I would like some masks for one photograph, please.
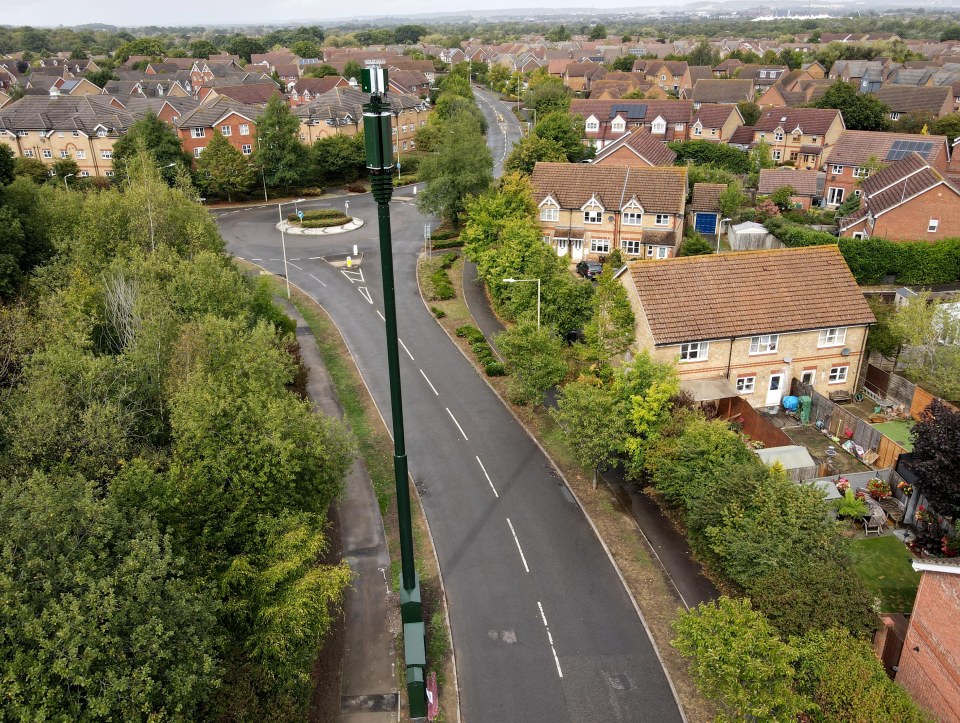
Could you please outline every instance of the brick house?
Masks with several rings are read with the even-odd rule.
[[[861,209],[839,221],[842,236],[857,238],[882,238],[895,241],[912,240],[936,241],[945,238],[960,236],[960,189],[933,168],[915,151],[865,179],[861,184],[862,198]]]
[[[657,167],[666,166],[673,166],[677,154],[665,144],[653,136],[644,128],[636,128],[628,132],[616,141],[607,145],[597,153],[592,162],[597,165],[619,165]]]
[[[327,76],[322,78],[305,77],[298,80],[290,90],[288,100],[290,106],[294,107],[311,102],[321,95],[335,88],[350,87],[348,80],[341,76]]]
[[[845,128],[840,111],[831,109],[801,108],[776,108],[762,112],[754,127],[754,143],[765,141],[770,147],[772,159],[777,163],[792,163],[799,167],[811,169],[821,166],[820,158],[825,148],[834,144]]]
[[[713,142],[725,142],[732,138],[736,130],[743,125],[743,118],[738,108],[730,105],[703,105],[696,112],[689,127],[688,140],[705,140]]]
[[[922,573],[913,609],[899,661],[896,682],[905,688],[917,703],[930,712],[939,721],[960,721],[960,628],[956,625],[960,616],[960,560],[953,558],[927,558],[922,560],[912,560],[913,568]]]
[[[951,85],[944,86],[924,87],[891,84],[883,86],[874,94],[876,98],[891,108],[888,116],[891,121],[899,120],[903,116],[910,113],[925,113],[937,118],[953,113],[955,103],[953,90]]]
[[[706,103],[711,103],[733,105],[745,101],[752,101],[754,97],[754,86],[752,80],[728,79],[699,79],[693,88],[684,92],[684,96],[694,101],[694,108],[699,108]]]
[[[678,93],[691,87],[688,62],[684,61],[654,61],[645,66],[645,76],[648,81],[657,85],[664,90]]]
[[[566,65],[563,72],[563,81],[565,86],[576,92],[585,92],[590,93],[592,81],[602,79],[605,75],[607,71],[602,65],[592,62],[577,62]]]
[[[687,140],[688,128],[693,115],[693,101],[683,100],[575,100],[571,104],[570,112],[582,116],[585,121],[585,143],[599,149],[621,137],[630,129],[643,126],[653,135],[664,141]]]
[[[703,379],[726,380],[734,393],[756,407],[778,405],[789,389],[791,378],[798,377],[826,396],[830,391],[854,389],[859,377],[868,328],[875,319],[836,245],[803,248],[738,252],[634,263],[620,277],[632,304],[636,321],[634,350],[647,350],[655,361],[675,364],[681,380]],[[816,283],[801,283],[816,269]]]
[[[628,258],[667,258],[674,256],[682,238],[687,186],[687,170],[681,167],[657,168],[630,166],[537,162],[531,179],[544,241],[553,245],[559,256],[567,256],[573,261],[604,256],[615,248],[620,248]]]
[[[844,130],[834,145],[825,152],[825,162],[823,168],[827,173],[825,196],[827,204],[833,206],[839,205],[852,194],[860,196],[860,184],[871,172],[871,166],[888,165],[906,155],[908,149],[918,152],[932,167],[946,173],[950,157],[946,136],[921,136],[909,134],[867,131]]]
[[[214,133],[220,133],[238,150],[245,156],[251,156],[256,142],[256,122],[262,111],[262,106],[243,104],[225,96],[208,103],[202,103],[195,109],[180,116],[174,124],[184,150],[199,159],[201,153],[205,149]]]
[[[822,197],[824,185],[824,174],[815,170],[796,169],[787,167],[770,169],[762,169],[759,174],[758,193],[762,195],[769,195],[781,188],[788,186],[793,188],[795,192],[790,198],[795,207],[806,210],[810,208],[814,200]]]

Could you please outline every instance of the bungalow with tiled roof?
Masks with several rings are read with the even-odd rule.
[[[743,101],[752,101],[754,97],[754,86],[752,81],[748,79],[710,79],[706,80],[699,80],[691,90],[685,91],[684,96],[693,101],[695,108],[699,108],[702,104],[736,104]]]
[[[952,86],[923,87],[896,85],[884,85],[875,93],[875,97],[890,108],[889,117],[893,122],[907,114],[914,113],[925,113],[937,118],[952,113],[954,108],[954,98]]]
[[[793,188],[794,192],[791,196],[791,201],[795,208],[806,210],[810,208],[814,201],[822,197],[824,190],[824,174],[816,170],[795,169],[787,167],[768,169],[762,169],[759,174],[758,193],[762,195],[771,195],[780,188],[789,187]]]
[[[834,206],[839,205],[852,194],[860,195],[860,184],[871,172],[902,158],[910,152],[917,152],[933,167],[943,173],[947,172],[950,156],[947,137],[934,135],[922,136],[910,134],[869,131],[845,130],[840,135],[836,143],[826,151],[823,168],[827,173],[825,196],[828,204]]]
[[[613,249],[620,248],[628,258],[668,258],[674,255],[682,238],[687,188],[687,173],[684,167],[654,168],[630,166],[538,162],[535,166],[532,180],[544,241],[552,244],[559,256],[567,256],[573,261],[606,256]]]
[[[802,108],[777,108],[762,112],[754,127],[754,143],[764,141],[770,146],[772,159],[777,163],[792,163],[799,167],[810,169],[817,168],[821,165],[820,158],[825,148],[833,145],[845,128],[840,111],[832,109]]]
[[[635,352],[647,350],[655,361],[675,364],[681,381],[709,379],[729,386],[731,396],[740,396],[753,406],[777,406],[789,391],[792,378],[798,378],[826,396],[832,391],[854,391],[864,356],[867,329],[875,319],[836,245],[787,249],[738,252],[630,264],[620,279],[627,291],[635,314]],[[811,275],[815,269],[815,283],[804,283]]]
[[[960,189],[932,167],[917,152],[908,152],[908,155],[866,178],[861,185],[862,197],[861,208],[853,214],[840,220],[841,234],[846,237],[861,238],[882,238],[894,241],[925,240],[931,241],[960,236]]]
[[[597,165],[621,165],[655,167],[668,167],[673,165],[676,158],[676,153],[660,140],[651,135],[646,128],[634,128],[617,140],[607,145],[597,153],[592,162]]]

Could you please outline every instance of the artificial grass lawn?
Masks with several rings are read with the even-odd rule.
[[[910,562],[912,555],[906,546],[895,536],[886,535],[878,537],[855,540],[850,543],[855,567],[871,594],[881,599],[880,612],[911,612],[921,574],[913,570]]]
[[[912,451],[912,443],[910,437],[910,432],[913,426],[913,422],[909,421],[892,421],[872,425],[880,432],[905,448],[907,452]]]

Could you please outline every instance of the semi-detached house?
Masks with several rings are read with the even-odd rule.
[[[797,168],[816,169],[822,165],[821,158],[825,149],[835,144],[845,127],[839,110],[808,108],[775,108],[763,112],[753,127],[754,136],[753,143],[765,142],[770,148],[772,160],[779,164],[793,163]]]
[[[536,163],[532,178],[534,197],[538,209],[543,241],[553,246],[557,254],[578,261],[586,258],[599,259],[617,247],[629,258],[666,258],[674,256],[682,238],[687,187],[687,171],[683,167],[655,168],[634,166],[551,163]]]

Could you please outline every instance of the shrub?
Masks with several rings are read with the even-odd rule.
[[[446,312],[436,307],[430,307],[431,311],[437,319],[441,319],[446,316]]]
[[[859,519],[867,515],[869,508],[867,504],[862,500],[856,498],[853,490],[849,489],[844,490],[844,495],[834,503],[839,518]]]
[[[431,231],[431,241],[441,241],[453,239],[459,237],[460,233],[460,229],[450,228],[439,228]]]
[[[346,216],[339,218],[316,219],[310,220],[305,220],[299,224],[303,228],[328,228],[340,226],[348,223],[350,219]]]
[[[471,325],[463,325],[465,326],[458,327],[455,332],[458,337],[465,339],[472,344],[485,341],[485,337],[479,329]]]
[[[430,274],[430,283],[432,287],[432,298],[436,300],[448,300],[455,298],[455,290],[450,280],[446,270],[443,268],[438,268]]]
[[[345,213],[338,209],[316,209],[312,210],[304,211],[304,220],[323,219],[346,217]],[[295,215],[291,218],[296,219]]]
[[[714,253],[714,247],[708,242],[698,232],[694,231],[691,235],[684,239],[677,255],[681,257],[685,256],[704,255]]]
[[[352,193],[366,193],[368,189],[366,184],[359,182],[355,182],[346,185],[345,190]]]
[[[507,372],[505,366],[502,362],[494,361],[486,364],[484,368],[486,375],[490,377],[504,376]]]
[[[458,248],[462,246],[462,243],[458,237],[448,240],[444,240],[437,242],[432,242],[432,248],[435,250],[439,250],[453,248]]]
[[[440,268],[446,270],[452,267],[452,266],[456,261],[458,257],[458,254],[451,252],[443,255],[440,259]]]
[[[485,363],[488,361],[494,361],[492,349],[488,343],[484,341],[472,343],[471,349],[474,354],[481,363]]]

